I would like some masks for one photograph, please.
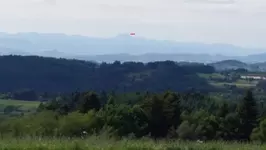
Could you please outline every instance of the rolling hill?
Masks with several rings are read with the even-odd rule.
[[[251,69],[250,65],[237,60],[223,60],[225,61],[221,61],[209,64],[210,65],[214,67],[217,71],[229,70],[233,70],[242,68],[244,69],[251,70]]]
[[[207,65],[213,66],[217,71],[230,70],[241,69],[245,69],[249,71],[256,72],[265,72],[266,70],[266,65],[265,61],[264,63],[246,63],[236,60],[225,60],[223,61],[219,61],[214,63],[210,63]]]
[[[191,88],[200,89],[204,89],[209,88],[207,81],[197,76],[197,73],[211,73],[215,70],[210,66],[200,64],[194,65],[179,65],[176,63],[171,61],[155,62],[151,62],[146,64],[139,62],[128,62],[122,63],[118,62],[110,63],[97,63],[85,61],[65,59],[61,59],[33,56],[0,56],[0,68],[1,72],[0,77],[0,92],[8,92],[23,89],[33,89],[42,92],[71,92],[77,90],[89,90],[100,91],[104,90],[109,91],[113,90],[120,91],[163,91],[169,89],[177,91],[187,90]]]

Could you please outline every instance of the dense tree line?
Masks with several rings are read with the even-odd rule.
[[[57,136],[78,137],[105,133],[111,136],[119,138],[124,137],[150,137],[155,139],[162,138],[177,138],[185,140],[236,140],[240,141],[251,140],[266,141],[266,108],[261,101],[265,91],[258,89],[250,90],[243,94],[243,89],[229,87],[222,90],[213,88],[207,81],[199,77],[197,73],[213,73],[215,68],[203,64],[191,63],[179,63],[168,61],[144,63],[136,62],[129,62],[99,63],[75,60],[48,58],[33,56],[0,56],[0,92],[7,93],[0,95],[2,99],[43,100],[34,114],[17,111],[19,107],[9,106],[3,108],[4,115],[0,115],[0,135],[5,136]],[[210,95],[212,91],[216,95],[221,94],[224,99],[216,99]],[[253,95],[254,91],[261,96],[258,102]],[[264,87],[265,82],[261,82],[258,87]],[[237,74],[229,78],[233,81]],[[239,97],[241,94],[241,98],[237,100],[231,97]],[[14,115],[9,112],[20,112]],[[221,93],[215,93],[217,89]],[[170,89],[171,91],[163,92]]]
[[[180,64],[171,61],[153,62],[148,63],[134,62],[128,62],[122,63],[118,61],[111,63],[97,63],[86,61],[51,58],[32,56],[0,56],[0,84],[1,82],[0,92],[11,92],[18,91],[22,89],[34,89],[35,92],[71,92],[76,90],[80,90],[84,91],[89,90],[98,91],[113,91],[113,90],[122,92],[143,91],[162,91],[170,89],[177,91],[184,91],[192,88],[208,91],[212,89],[204,79],[198,77],[196,73],[210,73],[214,72],[214,68],[203,64]]]
[[[109,93],[102,92],[99,94],[92,92],[75,92],[69,95],[63,95],[45,103],[41,103],[36,113],[29,115],[24,115],[17,117],[3,118],[0,123],[0,132],[2,136],[8,135],[17,136],[63,136],[72,137],[76,136],[80,137],[100,134],[104,133],[114,137],[133,137],[137,138],[144,137],[150,137],[155,139],[162,138],[177,138],[185,140],[234,140],[243,141],[252,140],[265,141],[266,133],[265,118],[266,116],[264,107],[260,107],[260,103],[255,99],[250,89],[237,103],[231,101],[219,100],[214,100],[207,95],[195,92],[179,93],[169,91],[160,93],[152,93],[148,92],[140,93],[123,93],[121,94],[113,92]]]

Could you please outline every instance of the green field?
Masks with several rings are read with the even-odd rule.
[[[210,82],[211,85],[218,87],[224,87],[226,85],[234,85],[238,87],[239,88],[244,88],[255,87],[257,83],[258,82],[253,81],[255,82],[242,82],[236,81],[238,82],[231,82],[233,83],[225,82]]]
[[[219,73],[206,74],[200,73],[197,75],[202,78],[209,79],[210,78],[217,79],[221,79],[225,78],[225,76]]]
[[[4,139],[0,140],[0,149],[7,150],[261,150],[266,149],[266,145],[252,144],[229,143],[221,142],[214,142],[204,143],[190,142],[168,141],[159,141],[155,142],[150,140],[141,139],[143,140],[123,140],[119,141],[109,140],[105,140],[98,138],[92,138],[84,140],[80,139],[38,139],[40,138],[32,139]]]
[[[232,82],[225,82],[213,81],[219,79],[223,79],[227,78],[223,75],[218,73],[215,73],[211,74],[198,74],[199,77],[203,78],[208,80],[211,85],[221,88],[226,87],[225,85],[234,85],[239,88],[244,88],[255,87],[258,83],[258,81],[254,80],[255,81],[251,81],[240,79],[236,80],[238,81]],[[209,80],[212,79],[214,80]]]
[[[14,106],[19,107],[19,110],[23,111],[27,111],[36,109],[40,103],[41,102],[35,101],[30,101],[14,100],[6,100],[0,99],[0,111],[3,111],[5,107],[10,106]]]

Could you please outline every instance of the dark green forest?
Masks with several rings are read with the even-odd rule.
[[[0,56],[0,84],[1,82],[0,92],[12,92],[23,89],[32,89],[37,92],[70,92],[78,90],[84,91],[89,90],[98,91],[119,91],[123,92],[150,91],[163,91],[169,89],[176,91],[184,91],[192,88],[207,91],[212,89],[204,79],[198,77],[196,73],[211,73],[215,71],[213,67],[200,64],[195,64],[191,65],[187,64],[182,64],[182,65],[172,61],[154,62],[146,63],[146,64],[139,62],[129,62],[121,63],[117,61],[113,63],[97,63],[86,61],[62,59],[40,57],[36,56]]]

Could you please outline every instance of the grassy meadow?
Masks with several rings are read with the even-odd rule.
[[[226,82],[210,82],[210,84],[216,87],[225,87],[225,85],[229,85],[233,86],[232,85],[237,87],[240,88],[248,88],[255,87],[257,83],[256,81],[250,82],[243,82],[242,80],[238,80],[240,81],[230,83]]]
[[[257,144],[245,144],[237,143],[215,142],[203,143],[191,142],[169,141],[157,141],[157,142],[146,139],[138,140],[122,140],[118,141],[112,140],[106,140],[99,138],[93,137],[95,138],[83,139],[69,139],[65,138],[59,139],[41,139],[37,138],[11,139],[4,139],[0,140],[0,149],[7,150],[262,150],[266,149],[266,146]]]
[[[32,111],[30,110],[35,110],[38,106],[41,103],[37,101],[30,101],[14,100],[4,99],[0,99],[0,111],[3,112],[4,108],[8,106],[13,106],[18,107],[19,110],[23,112]]]
[[[221,88],[227,88],[226,85],[235,86],[239,88],[248,88],[255,87],[258,83],[258,81],[256,80],[251,81],[247,80],[239,79],[233,82],[219,81],[214,81],[217,80],[225,80],[226,78],[227,77],[219,73],[213,73],[211,74],[198,74],[199,77],[204,78],[209,81],[210,84],[216,87]],[[248,73],[247,75],[249,75]],[[211,79],[213,80],[210,80]]]

